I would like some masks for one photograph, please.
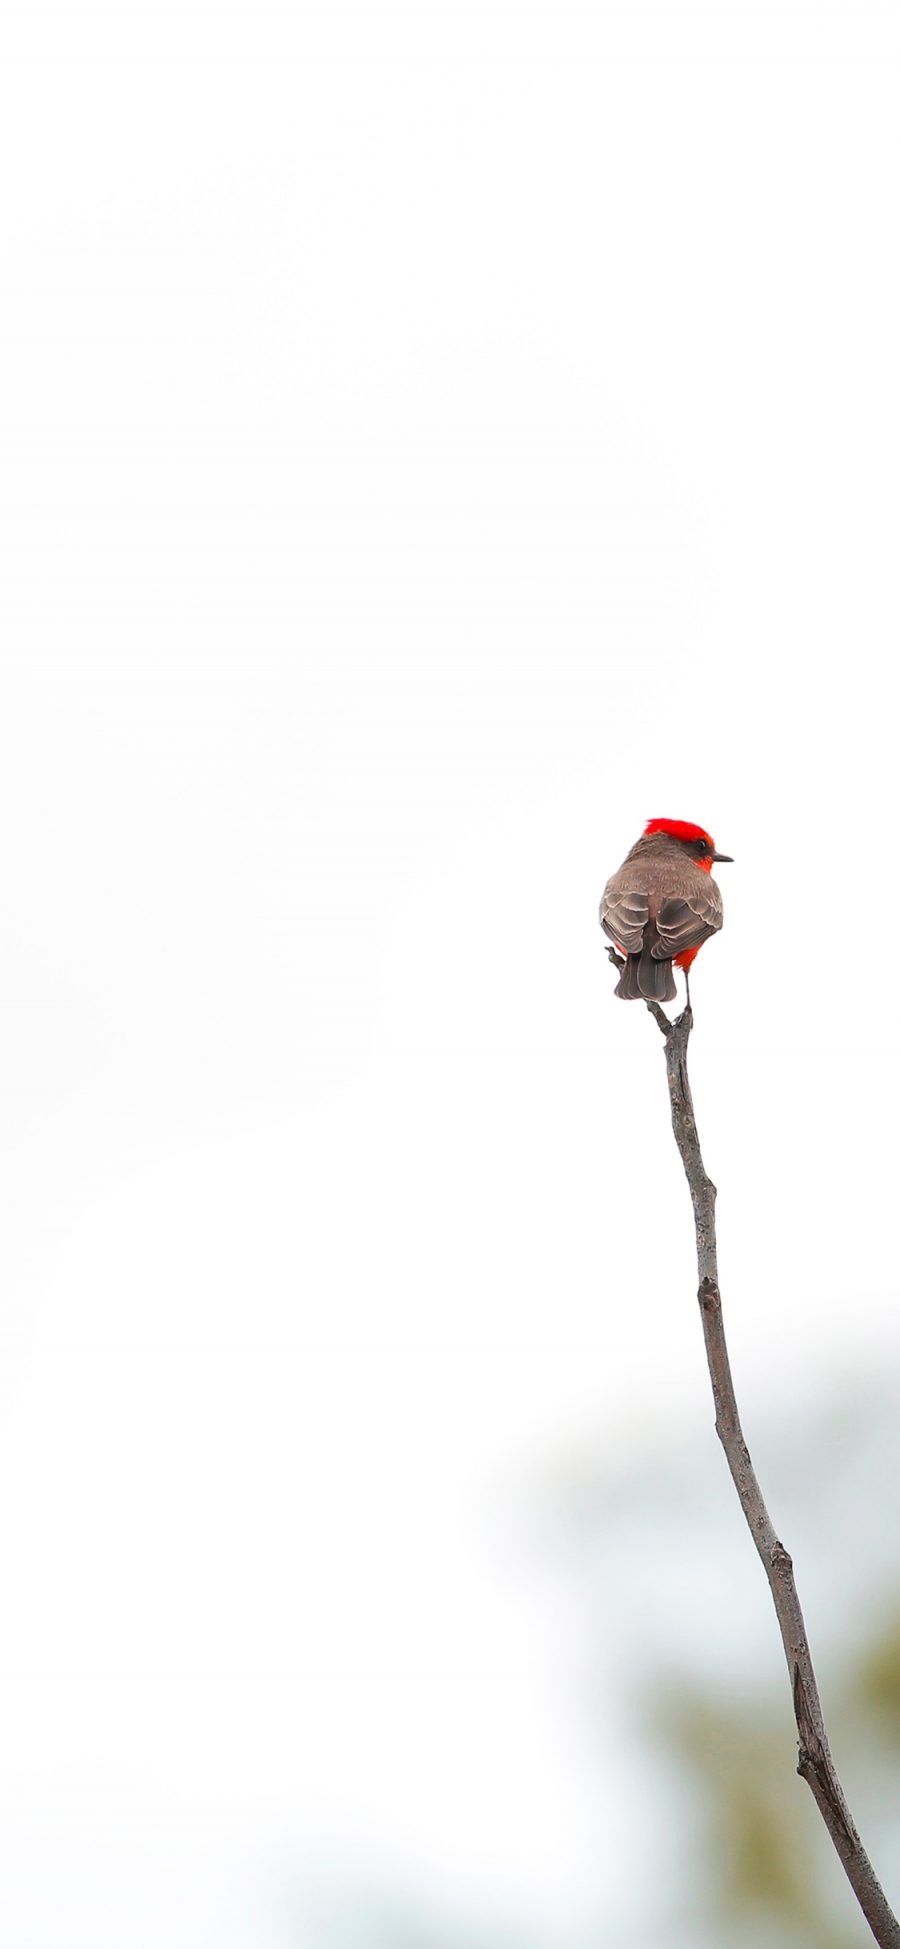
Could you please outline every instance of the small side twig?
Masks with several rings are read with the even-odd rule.
[[[789,1671],[799,1747],[797,1772],[807,1781],[866,1921],[880,1949],[900,1949],[900,1924],[889,1905],[856,1828],[832,1758],[804,1620],[795,1583],[791,1556],[777,1537],[759,1485],[741,1427],[725,1336],[718,1276],[715,1218],[716,1188],[704,1169],[687,1070],[687,1049],[693,1022],[690,1006],[672,1022],[655,1003],[647,1004],[666,1040],[666,1067],[674,1134],[686,1173],[693,1206],[697,1248],[701,1319],[716,1415],[716,1427],[743,1511],[769,1583]],[[610,948],[610,959],[621,968],[623,960]]]

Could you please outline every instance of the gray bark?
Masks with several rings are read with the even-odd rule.
[[[769,1583],[788,1667],[799,1745],[797,1772],[807,1781],[861,1909],[880,1949],[900,1949],[900,1925],[889,1905],[856,1828],[831,1755],[807,1633],[794,1578],[792,1558],[776,1534],[755,1473],[741,1427],[725,1335],[718,1275],[715,1218],[716,1189],[703,1164],[688,1075],[687,1052],[693,1021],[690,1004],[673,1023],[656,1004],[647,1003],[665,1038],[666,1067],[674,1134],[686,1174],[693,1205],[698,1264],[700,1313],[716,1415],[715,1425],[744,1514]],[[619,967],[622,959],[610,948],[610,959]]]

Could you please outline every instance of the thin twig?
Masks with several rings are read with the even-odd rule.
[[[742,1508],[770,1586],[790,1676],[799,1743],[798,1773],[807,1781],[871,1932],[881,1949],[900,1949],[900,1925],[889,1905],[855,1827],[831,1754],[804,1620],[796,1588],[791,1557],[777,1537],[755,1474],[741,1427],[725,1337],[718,1277],[715,1220],[716,1189],[703,1165],[687,1070],[687,1049],[693,1022],[690,1007],[672,1022],[656,1004],[647,1003],[666,1040],[666,1066],[674,1133],[691,1192],[696,1234],[701,1318],[716,1415],[716,1426]],[[610,949],[610,958],[621,967],[621,958]]]

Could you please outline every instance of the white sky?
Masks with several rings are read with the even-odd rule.
[[[725,850],[726,929],[696,968],[695,1096],[720,1201],[722,1270],[746,1417],[797,1382],[898,1353],[895,1233],[898,913],[890,861],[895,817],[900,409],[898,14],[887,6],[284,8],[24,6],[13,19],[0,103],[3,563],[0,724],[3,1281],[0,1386],[0,1770],[4,1905],[16,1949],[265,1949],[324,1940],[286,1890],[370,1879],[575,1943],[617,1886],[618,1819],[579,1722],[578,1625],[521,1538],[533,1483],[571,1446],[637,1453],[644,1425],[709,1423],[686,1197],[668,1130],[660,1045],[646,1014],[615,1003],[596,918],[601,885],[652,813],[701,820]]]

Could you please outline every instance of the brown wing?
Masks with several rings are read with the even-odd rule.
[[[721,896],[715,882],[710,877],[697,873],[698,887],[686,898],[673,896],[662,903],[657,920],[658,939],[651,947],[652,957],[659,959],[673,958],[689,949],[698,947],[723,925],[723,912]]]
[[[644,932],[649,920],[649,899],[647,893],[631,889],[623,889],[615,883],[617,875],[607,883],[600,905],[600,921],[604,930],[616,946],[626,954],[639,954],[643,948]]]

